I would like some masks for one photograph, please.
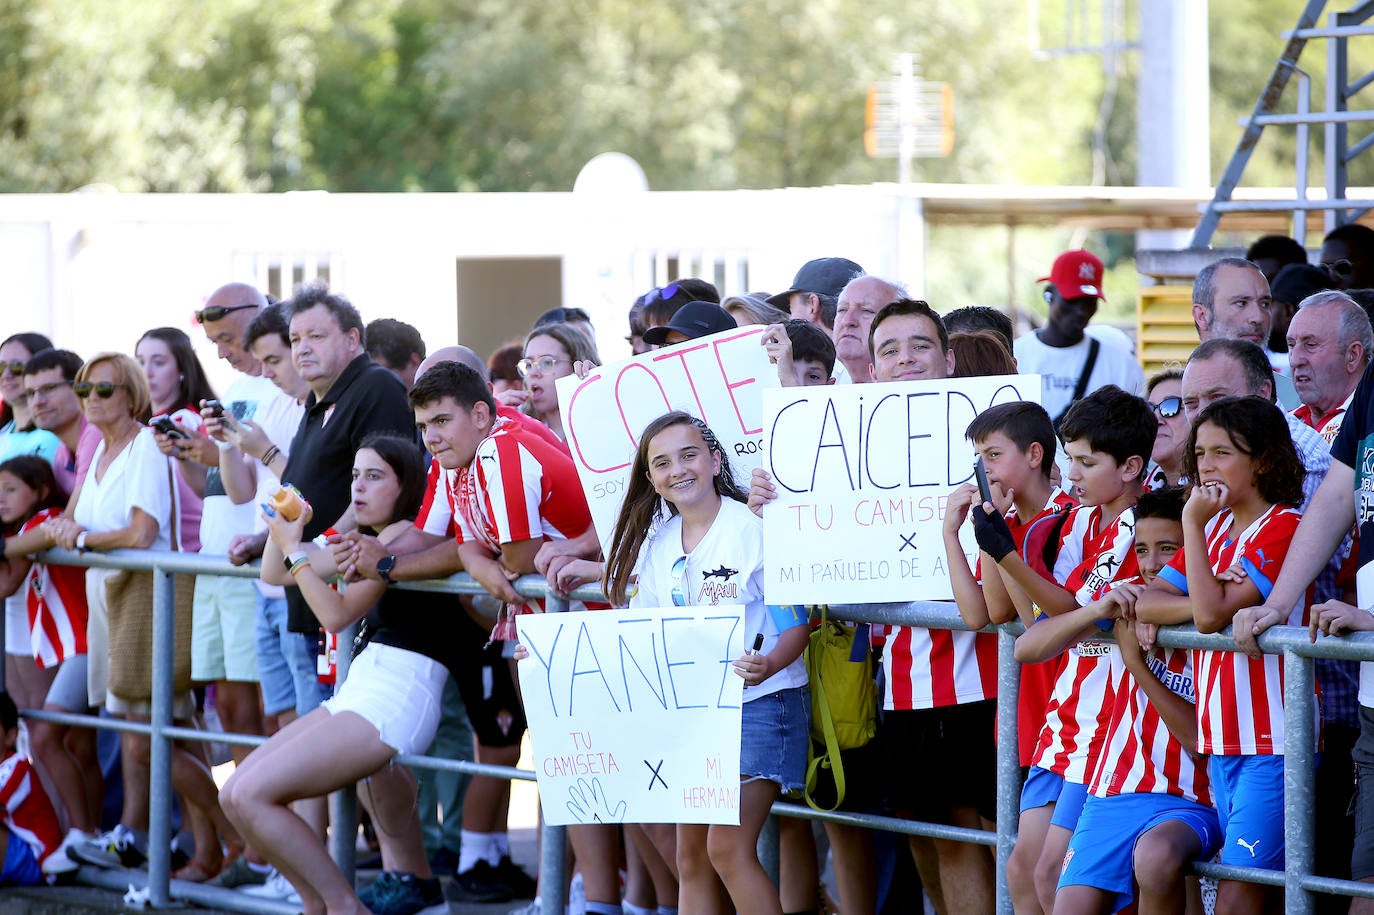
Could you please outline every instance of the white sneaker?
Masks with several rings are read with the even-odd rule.
[[[517,909],[510,910],[507,915],[542,915],[542,902],[537,898],[528,904]]]
[[[259,886],[247,886],[239,888],[237,892],[257,898],[278,900],[292,904],[298,905],[302,903],[301,897],[286,878],[274,867],[264,883]]]
[[[76,870],[80,865],[67,854],[69,848],[74,844],[89,841],[91,837],[79,829],[73,828],[68,831],[59,847],[43,861],[41,868],[42,873],[46,875],[53,875],[69,873]]]

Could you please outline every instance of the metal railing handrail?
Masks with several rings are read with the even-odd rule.
[[[153,570],[154,574],[153,715],[149,724],[26,709],[26,717],[71,725],[147,733],[152,741],[149,849],[149,867],[145,884],[152,906],[167,906],[172,896],[240,911],[278,913],[289,909],[224,890],[170,880],[170,741],[177,740],[219,741],[256,746],[267,738],[175,727],[171,719],[172,611],[171,574],[189,574],[257,578],[258,564],[234,566],[225,557],[169,551],[125,550],[79,553],[53,549],[41,555],[42,562],[101,568]],[[1305,627],[1275,626],[1257,640],[1263,652],[1284,655],[1285,689],[1285,829],[1287,852],[1284,872],[1201,863],[1193,869],[1205,875],[1285,887],[1288,913],[1310,913],[1313,892],[1374,898],[1374,885],[1312,875],[1315,694],[1312,657],[1374,661],[1374,631],[1312,641]],[[998,715],[998,801],[996,833],[868,814],[817,811],[780,801],[773,807],[778,814],[995,846],[997,851],[998,913],[1011,913],[1005,866],[1015,839],[1020,787],[1016,714]],[[831,616],[855,621],[969,631],[952,603],[939,600],[830,606]],[[1019,683],[1019,665],[1013,657],[1014,638],[1023,629],[1018,622],[984,630],[998,633],[999,705],[1015,709]],[[417,767],[534,781],[533,771],[402,753],[395,762]],[[1235,643],[1225,632],[1204,634],[1187,625],[1161,627],[1156,641],[1167,647],[1235,651]],[[599,588],[585,585],[564,598],[552,592],[543,578],[528,574],[512,583],[520,594],[546,600],[550,613],[567,609],[568,599],[605,600]],[[468,575],[461,573],[445,579],[398,583],[398,588],[456,594],[485,594],[485,589]],[[563,874],[563,827],[543,826],[540,873]],[[564,903],[561,879],[541,880],[541,898],[545,911],[560,911]],[[100,885],[113,885],[109,877],[82,869],[80,879]],[[352,873],[351,844],[348,853],[334,852],[346,873]]]

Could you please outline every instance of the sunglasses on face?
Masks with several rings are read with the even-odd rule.
[[[3,369],[3,373],[6,374],[18,376],[22,375],[26,362],[25,360],[11,360],[0,365],[0,369]]]
[[[74,383],[73,387],[76,394],[79,398],[86,399],[93,393],[102,399],[108,399],[113,396],[116,389],[125,388],[127,385],[104,381],[94,383],[86,381]]]
[[[230,313],[242,310],[258,308],[254,303],[236,306],[213,306],[196,311],[194,315],[197,322],[201,324],[220,321]]]
[[[1182,407],[1182,401],[1180,396],[1170,396],[1164,398],[1158,402],[1150,402],[1151,409],[1164,418],[1172,418],[1178,415]]]
[[[74,381],[58,381],[44,384],[32,389],[24,389],[24,395],[27,399],[32,400],[40,396],[47,396],[63,387],[70,386],[74,386]]]

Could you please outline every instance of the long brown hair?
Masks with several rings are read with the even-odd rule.
[[[702,421],[683,411],[672,411],[654,420],[643,430],[626,487],[626,494],[616,521],[603,586],[612,603],[618,606],[625,605],[629,581],[649,532],[660,519],[664,505],[667,510],[666,518],[677,514],[677,508],[669,501],[661,499],[651,483],[649,475],[649,450],[652,440],[662,431],[676,425],[687,425],[697,429],[708,449],[721,457],[721,468],[714,478],[714,489],[721,496],[746,504],[747,495],[736,482],[725,451],[709,427]]]

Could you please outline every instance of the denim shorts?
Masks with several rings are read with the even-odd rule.
[[[290,632],[287,627],[287,606],[285,597],[268,597],[258,592],[254,631],[257,666],[266,714],[273,715],[293,709],[302,717],[319,706],[330,694],[329,688],[319,684],[314,643],[317,637]]]
[[[809,688],[803,686],[770,693],[743,703],[740,766],[742,780],[765,779],[778,783],[783,793],[801,790],[804,785],[809,746],[810,710]]]

